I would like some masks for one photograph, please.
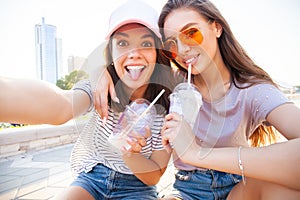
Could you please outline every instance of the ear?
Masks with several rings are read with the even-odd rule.
[[[219,38],[222,34],[223,29],[221,25],[219,23],[215,22],[215,29],[216,37]]]

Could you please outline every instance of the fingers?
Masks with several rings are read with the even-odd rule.
[[[168,129],[175,128],[179,126],[182,120],[182,116],[178,115],[180,114],[174,113],[173,113],[166,115],[165,120],[165,121],[164,125],[162,129],[162,133],[164,133]]]
[[[169,140],[170,139],[169,136],[168,131],[169,133],[169,129],[167,125],[164,125],[161,131],[162,139],[162,145],[163,145],[165,150],[169,153],[173,152],[172,151],[172,150]]]
[[[169,113],[169,114],[165,116],[165,120],[166,122],[168,121],[175,120],[173,121],[178,121],[182,120],[182,116],[177,113],[173,112],[175,113]]]
[[[137,138],[139,139],[132,137],[128,137],[127,139],[127,143],[130,144],[131,148],[129,150],[130,152],[139,153],[142,149],[142,147],[146,145],[146,141],[145,138]]]
[[[93,93],[93,102],[96,110],[102,118],[102,115],[100,114],[102,114],[100,109],[99,108],[100,102],[100,98],[97,92],[95,90]]]
[[[145,132],[146,132],[144,136],[143,137],[144,139],[150,137],[151,135],[151,131],[150,127],[146,126],[145,128]]]
[[[165,123],[161,131],[162,137],[162,144],[167,152],[170,153],[171,153],[173,149],[171,145],[170,141],[174,140],[174,139],[177,134],[176,128],[177,129],[180,125],[181,120],[182,122],[182,116],[176,113],[171,113],[165,116]]]
[[[95,91],[93,95],[94,103],[96,111],[97,111],[103,120],[104,124],[108,116],[108,92],[110,95],[112,100],[118,103],[119,103],[119,99],[117,98],[113,82],[111,77],[107,70],[105,72],[98,83],[98,84]]]
[[[143,146],[144,147],[147,143],[147,139],[145,138],[149,137],[151,134],[150,128],[146,128],[146,135],[147,137],[143,136],[136,132],[135,131],[131,132],[130,136],[126,139],[128,144],[131,146],[130,150],[131,152],[135,152],[137,153],[141,151]]]
[[[169,153],[171,153],[173,149],[172,148],[170,143],[168,137],[162,137],[162,145],[163,145],[165,150]]]
[[[103,119],[107,119],[108,115],[108,90],[105,89],[104,91],[100,91],[101,95],[99,95],[100,103],[96,108],[99,114],[100,112]]]
[[[139,138],[138,141],[139,139],[139,143],[143,148],[147,143],[147,142],[146,138]]]
[[[112,81],[111,79],[111,83],[109,85],[109,92],[112,100],[117,103],[121,103],[120,102],[116,94],[113,82]]]
[[[94,92],[93,97],[94,101],[94,105],[96,110],[102,118],[106,118],[107,120],[108,114],[108,88],[104,85],[100,85],[100,81],[99,84]]]

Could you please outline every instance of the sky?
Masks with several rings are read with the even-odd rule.
[[[57,27],[57,36],[62,39],[63,57],[63,61],[65,69],[67,68],[67,58],[72,55],[82,57],[88,57],[99,45],[103,43],[111,11],[125,0],[113,0],[105,1],[105,6],[102,0],[0,0],[0,76],[4,76],[21,78],[35,78],[36,74],[35,57],[35,49],[34,44],[35,40],[34,30],[35,24],[41,23],[43,16],[45,19],[45,23],[53,25]],[[277,81],[284,84],[293,85],[300,85],[300,0],[294,0],[212,0],[229,23],[235,36],[251,57]],[[166,0],[145,0],[159,11]]]

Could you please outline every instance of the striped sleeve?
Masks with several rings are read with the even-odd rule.
[[[164,148],[162,144],[162,139],[161,132],[160,134],[163,124],[164,120],[164,116],[157,116],[157,117],[152,127],[152,140],[153,150],[163,150]]]
[[[89,112],[93,110],[94,108],[93,98],[92,93],[91,85],[89,80],[85,79],[86,80],[82,80],[78,82],[73,86],[72,90],[80,90],[86,92],[89,97],[90,101],[90,105],[87,112]]]

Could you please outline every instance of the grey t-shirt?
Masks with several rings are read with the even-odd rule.
[[[281,91],[271,84],[260,84],[252,86],[246,89],[239,89],[233,83],[224,97],[214,102],[208,102],[203,99],[203,104],[200,109],[197,118],[194,129],[194,131],[202,146],[209,147],[226,147],[249,146],[248,141],[249,138],[258,126],[262,124],[268,125],[266,119],[268,115],[272,110],[281,105],[288,102],[291,102]],[[185,170],[192,170],[197,169],[193,166],[187,165],[181,162],[178,158],[174,163],[177,168]]]

